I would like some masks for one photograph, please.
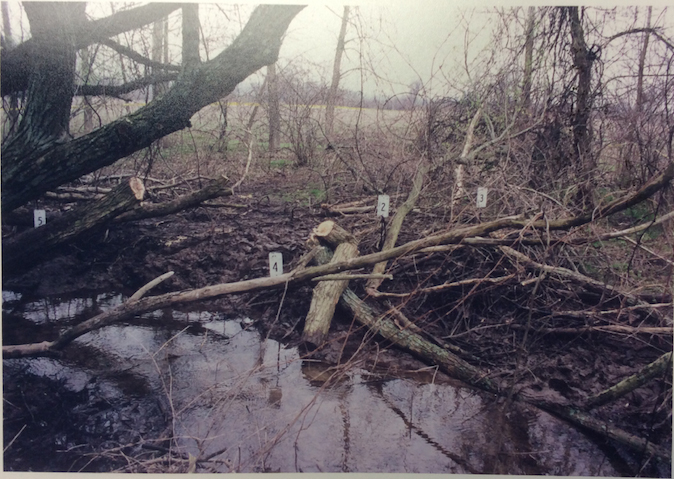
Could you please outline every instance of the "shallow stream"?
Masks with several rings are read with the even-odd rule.
[[[250,320],[220,312],[195,310],[187,311],[157,311],[127,323],[117,324],[85,335],[66,348],[63,357],[4,360],[5,399],[23,397],[24,404],[5,404],[5,411],[26,407],[30,414],[16,417],[4,432],[20,430],[24,419],[27,426],[5,454],[5,469],[49,470],[105,468],[100,462],[75,459],[78,452],[94,444],[97,451],[108,450],[103,456],[118,465],[115,447],[126,445],[126,453],[139,452],[141,440],[158,450],[169,446],[186,457],[210,458],[198,470],[214,471],[487,473],[620,476],[625,473],[622,462],[606,447],[574,428],[541,411],[515,404],[505,410],[502,401],[452,381],[428,367],[392,375],[375,366],[358,363],[336,366],[301,358],[300,352],[259,334]],[[8,291],[3,293],[3,331],[5,344],[24,342],[36,337],[51,337],[59,331],[123,301],[122,295],[102,294],[73,298],[30,299]],[[44,377],[62,389],[58,411],[39,411],[23,382]],[[54,445],[49,450],[35,438],[42,432]],[[55,413],[70,419],[60,426],[52,420]],[[163,436],[176,438],[175,442],[153,440]],[[42,449],[30,451],[31,444]]]

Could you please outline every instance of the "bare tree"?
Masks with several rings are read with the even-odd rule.
[[[272,153],[278,150],[280,146],[280,125],[281,121],[280,116],[280,109],[278,85],[278,81],[276,71],[276,64],[274,63],[267,66],[267,76],[266,80],[268,93],[268,108],[269,130],[269,152]]]
[[[591,176],[596,167],[596,163],[591,150],[592,132],[590,121],[590,114],[592,107],[591,87],[592,77],[592,64],[596,57],[594,52],[589,50],[584,37],[584,32],[578,7],[565,7],[569,17],[572,42],[571,47],[574,65],[578,74],[577,84],[576,101],[573,124],[574,148],[577,153],[578,164],[581,175],[581,199],[583,203],[591,202],[592,194],[590,183]]]
[[[528,7],[527,20],[525,35],[525,46],[524,69],[522,85],[522,109],[529,114],[531,106],[531,96],[533,69],[534,34],[535,32],[535,15],[536,11],[535,7]]]
[[[325,132],[328,138],[332,138],[333,133],[334,113],[337,94],[341,77],[341,62],[345,47],[345,40],[346,32],[349,16],[349,6],[344,6],[340,31],[335,52],[333,67],[332,79],[326,102],[326,119]]]
[[[647,13],[646,30],[643,34],[643,45],[640,52],[637,76],[637,90],[635,106],[637,113],[641,113],[643,106],[643,87],[644,71],[650,36],[651,20],[652,12],[652,8],[650,5],[647,9]]]
[[[16,94],[9,95],[9,104],[7,108],[5,108],[7,115],[7,121],[3,123],[2,136],[3,139],[7,137],[13,130],[18,123],[19,115],[19,105],[18,98]],[[3,30],[4,34],[1,39],[2,41],[2,50],[11,49],[15,46],[12,36],[12,29],[9,15],[9,6],[8,2],[4,1],[0,2],[1,8]]]

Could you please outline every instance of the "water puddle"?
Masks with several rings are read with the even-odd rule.
[[[577,430],[540,411],[516,404],[505,411],[501,401],[444,379],[429,368],[392,375],[356,362],[339,366],[303,359],[299,351],[262,336],[246,319],[214,311],[159,311],[87,334],[68,347],[63,357],[5,360],[5,381],[14,381],[27,374],[50,378],[74,393],[86,392],[87,403],[76,406],[90,415],[82,427],[100,438],[99,448],[116,445],[105,435],[119,424],[126,424],[127,434],[114,439],[131,443],[163,434],[177,438],[178,452],[203,459],[207,471],[480,473],[622,476],[620,463],[610,459],[599,446]],[[105,294],[81,298],[56,298],[33,301],[10,292],[3,292],[3,331],[6,343],[17,343],[35,333],[50,334],[122,302],[122,296]],[[116,406],[100,418],[86,408],[98,403]],[[60,437],[61,451],[83,439]]]

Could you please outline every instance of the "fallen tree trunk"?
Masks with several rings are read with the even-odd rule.
[[[391,341],[396,345],[409,351],[426,362],[437,366],[452,377],[459,379],[474,387],[496,394],[501,394],[500,388],[496,382],[490,379],[484,371],[471,365],[445,349],[431,343],[412,331],[407,327],[401,327],[386,318],[386,314],[376,312],[347,287],[340,299],[340,305],[354,314],[357,321],[366,326],[373,332]],[[664,461],[671,461],[671,451],[625,431],[611,424],[596,419],[574,407],[542,400],[521,393],[516,396],[517,400],[530,404],[584,428],[616,441],[638,451],[643,451],[652,456]],[[648,374],[659,371],[671,358],[671,352],[645,368]]]
[[[171,201],[159,204],[154,204],[142,205],[117,217],[114,221],[119,222],[133,221],[153,217],[164,216],[197,206],[207,200],[223,196],[227,196],[232,194],[231,189],[225,188],[230,181],[227,177],[223,175],[206,186],[196,191],[179,197]]]
[[[607,422],[601,421],[574,407],[545,404],[538,404],[534,401],[526,401],[525,401],[581,427],[596,433],[603,437],[613,440],[630,448],[635,451],[646,454],[666,462],[671,462],[671,450],[629,433]]]
[[[660,335],[671,336],[673,332],[673,327],[651,327],[637,326],[637,327],[618,325],[605,325],[603,326],[591,326],[572,328],[534,328],[538,333],[551,334],[572,334],[577,335],[594,332],[617,333],[628,335],[642,334],[651,335]],[[527,326],[515,325],[508,325],[509,328],[516,329],[526,330]]]
[[[613,401],[625,395],[659,375],[664,375],[667,369],[672,367],[672,351],[661,356],[655,361],[642,368],[639,372],[626,378],[613,386],[587,399],[584,405],[587,409],[595,408]]]
[[[33,356],[42,356],[56,353],[75,339],[87,333],[100,328],[117,320],[110,321],[109,318],[116,318],[120,310],[128,309],[133,310],[133,306],[150,290],[160,283],[173,276],[174,272],[168,272],[154,279],[135,292],[125,303],[113,309],[116,311],[110,316],[110,311],[96,316],[73,327],[60,334],[58,338],[52,341],[45,341],[38,343],[3,346],[3,359]]]
[[[310,309],[306,317],[302,340],[310,346],[317,347],[321,345],[327,335],[336,305],[343,291],[348,285],[348,280],[321,281],[314,289]],[[358,247],[355,237],[332,221],[325,221],[315,228],[312,237],[334,249],[334,254],[331,262],[339,262],[348,260],[358,255]]]
[[[379,335],[430,363],[438,366],[446,373],[452,377],[459,379],[477,388],[494,393],[499,393],[499,386],[482,371],[447,350],[427,341],[418,334],[405,327],[399,327],[384,314],[377,312],[360,299],[352,290],[346,289],[340,299],[340,304],[354,315],[357,321],[366,326],[374,333]]]
[[[18,269],[24,269],[33,265],[56,247],[73,239],[85,232],[105,224],[121,214],[138,205],[143,198],[145,191],[144,184],[137,178],[133,177],[124,181],[101,199],[92,203],[81,206],[40,227],[28,230],[14,237],[3,245],[3,274],[12,273]]]
[[[447,374],[475,387],[494,393],[499,392],[499,386],[481,371],[449,351],[426,340],[421,336],[419,328],[402,315],[397,309],[391,308],[393,314],[397,315],[401,319],[402,324],[389,319],[387,314],[377,311],[359,298],[353,291],[346,287],[341,294],[339,301],[340,306],[353,315],[357,321],[365,326],[371,331],[437,366]],[[315,262],[320,266],[330,262],[334,257],[331,249],[323,247],[312,255]]]

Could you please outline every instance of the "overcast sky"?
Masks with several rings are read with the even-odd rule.
[[[480,53],[489,49],[496,6],[506,7],[527,5],[526,1],[513,2],[475,1],[468,3],[449,0],[357,0],[357,8],[352,8],[351,19],[347,32],[347,52],[342,64],[343,77],[342,86],[358,92],[364,79],[364,91],[369,94],[376,91],[386,94],[405,92],[412,83],[420,80],[436,94],[447,94],[449,84],[459,91],[469,83],[464,60],[464,52],[468,51],[468,69],[473,76],[507,56],[502,55],[486,60],[488,56]],[[314,1],[292,21],[281,51],[281,67],[291,61],[303,67],[308,78],[330,82],[332,65],[344,2]],[[231,36],[245,24],[246,16],[257,3],[249,0],[239,0],[241,20],[238,26],[231,4],[222,3],[221,9],[201,7],[201,20],[207,37],[216,39],[222,49],[226,44],[226,38],[218,39],[218,32]],[[17,3],[10,3],[10,12],[14,22],[14,37],[20,36],[21,24],[17,16],[20,9]],[[173,15],[177,26],[171,42],[175,45],[175,55],[180,55],[179,12]],[[368,72],[363,78],[358,68],[362,63],[369,72],[375,70],[380,79]],[[629,5],[635,2],[614,2],[610,5]],[[109,2],[100,2],[102,9],[109,8]],[[94,15],[95,7],[89,6],[87,11]],[[512,28],[521,30],[521,26],[514,22]],[[27,22],[23,18],[23,29],[27,30]],[[259,74],[252,81],[262,81]],[[217,53],[215,45],[210,57]],[[520,15],[524,18],[525,8]]]
[[[356,91],[360,89],[360,74],[356,71],[361,61],[365,61],[367,66],[376,69],[377,74],[393,82],[388,90],[406,91],[410,84],[421,79],[426,82],[441,65],[445,68],[454,68],[457,62],[462,63],[465,34],[466,15],[473,16],[469,36],[473,41],[474,52],[484,47],[490,38],[484,30],[486,7],[471,11],[457,8],[456,3],[445,0],[427,0],[418,2],[402,1],[386,3],[378,2],[365,2],[351,11],[351,20],[347,32],[347,55],[342,64],[345,73],[343,86]],[[299,55],[312,62],[325,65],[328,82],[344,5],[334,3],[310,5],[301,12],[292,23],[280,54],[284,59],[295,58]],[[365,86],[367,92],[376,87],[374,79],[369,74]],[[363,43],[359,42],[359,34],[366,37]],[[360,59],[359,50],[364,54],[364,60]]]

